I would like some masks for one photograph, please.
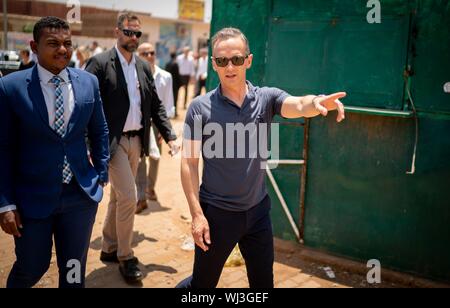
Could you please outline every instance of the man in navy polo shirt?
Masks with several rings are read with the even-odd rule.
[[[347,93],[341,92],[329,95],[294,97],[277,88],[256,87],[246,80],[246,70],[251,67],[253,56],[250,52],[247,38],[240,30],[233,28],[223,28],[212,37],[212,64],[219,77],[220,85],[214,90],[195,99],[190,106],[186,115],[181,173],[182,184],[192,214],[192,233],[196,244],[193,275],[180,282],[177,287],[212,288],[217,285],[225,262],[236,244],[238,243],[246,264],[250,288],[273,288],[273,266],[274,258],[273,237],[270,216],[270,200],[265,187],[265,172],[264,163],[268,158],[262,154],[268,143],[258,139],[262,132],[270,131],[270,123],[275,115],[280,115],[285,118],[314,117],[320,114],[326,116],[329,111],[338,109],[337,122],[344,120],[344,108],[339,99],[345,97]],[[199,185],[199,159],[201,151],[204,161],[202,185]],[[256,149],[251,146],[257,141]]]

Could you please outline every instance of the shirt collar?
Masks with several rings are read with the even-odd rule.
[[[39,78],[42,82],[47,83],[45,84],[50,83],[51,80],[55,75],[49,71],[44,68],[38,63],[37,66]],[[69,76],[68,71],[67,69],[63,69],[57,76],[59,76],[62,80],[64,82],[68,82],[69,80]]]
[[[250,99],[253,99],[255,96],[255,88],[250,81],[247,80],[246,83],[248,87],[248,92],[246,97]],[[222,94],[221,86],[220,82],[217,88],[216,87],[216,92],[218,96],[221,100],[228,101],[230,100]]]
[[[132,55],[132,59],[130,63],[128,63],[128,62],[122,54],[118,48],[116,44],[115,47],[115,48],[117,52],[119,59],[122,65],[126,65],[127,66],[131,65],[135,65],[136,63],[135,55],[133,53]]]

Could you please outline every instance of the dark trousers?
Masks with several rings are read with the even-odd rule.
[[[237,243],[245,260],[247,272],[250,288],[273,288],[273,269],[274,255],[273,236],[270,215],[271,199],[267,196],[260,204],[245,212],[234,212],[223,210],[208,204],[202,204],[203,211],[209,223],[211,239],[211,245],[206,253],[197,246],[195,248],[195,258],[194,262],[193,275],[179,283],[178,288],[213,288],[217,286],[224,265],[231,252]]]
[[[29,288],[35,285],[48,270],[52,254],[53,237],[54,237],[57,260],[59,271],[59,288],[79,288],[84,287],[87,254],[89,246],[92,229],[97,211],[98,204],[90,199],[82,190],[74,178],[70,184],[63,184],[60,205],[51,216],[43,219],[33,219],[22,217],[23,229],[20,230],[22,236],[19,238],[15,237],[15,251],[17,260],[14,264],[7,281],[7,288]]]
[[[181,88],[182,86],[185,90],[184,104],[184,108],[186,108],[187,104],[188,96],[188,87],[190,79],[190,76],[188,75],[180,75],[181,83]]]
[[[174,105],[175,111],[175,116],[178,116],[177,101],[178,103],[178,95],[180,86],[178,85],[174,85],[173,88]]]
[[[194,97],[200,96],[201,94],[202,89],[205,88],[206,88],[206,79],[202,80],[204,79],[199,78],[197,81],[196,86],[196,92]]]

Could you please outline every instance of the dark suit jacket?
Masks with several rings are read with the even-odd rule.
[[[129,96],[126,81],[116,49],[112,49],[91,58],[87,63],[86,70],[97,76],[99,82],[101,95],[106,118],[110,134],[109,138],[110,144],[111,157],[113,156],[120,141],[130,106]],[[149,152],[149,136],[151,124],[151,120],[153,120],[165,141],[175,140],[176,136],[172,132],[172,128],[167,116],[165,108],[157,95],[153,79],[149,65],[137,56],[136,59],[136,67],[140,88],[141,100],[142,122],[143,129],[140,136],[142,143],[142,149],[144,154],[148,156]]]
[[[109,157],[107,124],[104,117],[97,79],[91,74],[75,69],[68,68],[74,94],[75,106],[64,137],[60,137],[49,124],[48,113],[40,83],[37,66],[30,69],[10,74],[0,79],[0,208],[14,204],[22,215],[32,218],[44,218],[49,216],[60,203],[62,187],[62,175],[64,156],[68,159],[74,176],[82,189],[93,201],[100,202],[104,191],[98,182],[108,182],[108,163]],[[85,137],[86,130],[90,141],[93,166],[88,159]]]
[[[181,85],[181,80],[179,72],[179,67],[176,61],[176,59],[173,59],[166,65],[165,70],[172,74],[173,82],[173,89],[179,89]]]

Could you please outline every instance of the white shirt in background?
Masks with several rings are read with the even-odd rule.
[[[201,79],[204,80],[207,78],[208,62],[208,58],[206,57],[200,57],[198,60],[198,67],[196,75],[196,79],[199,80]]]
[[[129,96],[130,106],[124,128],[123,127],[123,132],[133,131],[137,131],[143,128],[141,121],[142,121],[141,101],[140,88],[136,67],[136,57],[133,53],[132,60],[129,64],[116,46],[116,48],[127,85],[128,94]]]
[[[172,75],[168,72],[155,65],[155,71],[153,75],[155,82],[156,91],[159,98],[165,107],[168,118],[173,118],[175,114],[174,100],[173,93],[172,85],[173,81],[172,79]]]
[[[195,65],[193,57],[189,56],[187,57],[183,54],[182,54],[177,57],[177,62],[179,67],[179,71],[180,75],[184,75],[195,76]]]
[[[103,49],[99,46],[98,45],[92,53],[93,56],[97,55],[103,52]]]

